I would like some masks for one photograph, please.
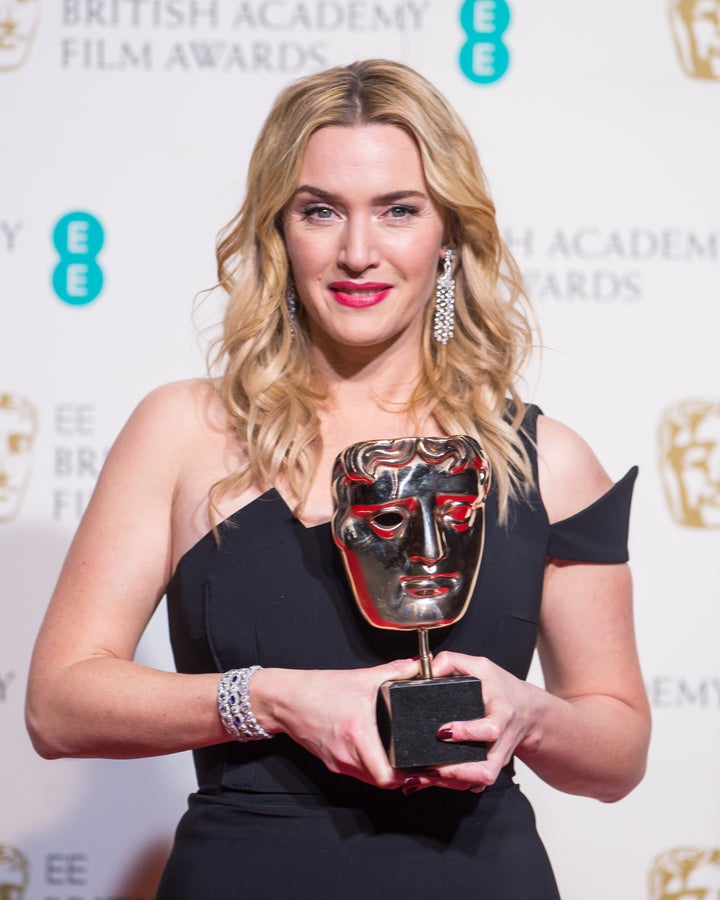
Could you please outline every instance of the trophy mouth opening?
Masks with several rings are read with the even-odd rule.
[[[400,579],[401,588],[404,594],[414,599],[421,600],[426,599],[430,600],[443,597],[457,589],[459,585],[459,573],[448,573],[443,575],[433,576],[406,576]]]

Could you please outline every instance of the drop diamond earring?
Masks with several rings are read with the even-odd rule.
[[[293,284],[289,283],[286,290],[286,304],[290,322],[291,334],[294,339],[295,333],[295,329],[297,318],[297,296],[295,288]]]
[[[445,346],[454,335],[455,282],[452,276],[452,264],[455,254],[451,248],[444,248],[444,266],[442,274],[437,278],[434,324],[434,337],[437,342]]]

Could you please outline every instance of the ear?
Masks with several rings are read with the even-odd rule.
[[[442,247],[440,253],[440,258],[441,262],[445,263],[447,261],[452,262],[456,255],[456,251],[453,247],[446,243]]]

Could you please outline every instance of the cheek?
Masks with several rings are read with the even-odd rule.
[[[403,539],[390,540],[379,538],[371,532],[364,530],[352,541],[348,541],[348,552],[355,558],[357,565],[363,569],[367,576],[381,574],[397,569],[402,569],[406,560]]]
[[[452,557],[463,568],[474,565],[480,553],[482,545],[482,529],[478,527],[477,522],[472,526],[463,531],[457,531],[453,528],[449,528],[445,531],[448,553],[448,557]]]
[[[388,247],[388,255],[394,254],[398,262],[403,261],[406,268],[416,274],[432,277],[438,269],[442,245],[440,232],[437,236],[433,233],[425,232],[421,234],[415,233],[404,236],[402,241],[396,242],[392,248]]]
[[[332,246],[327,238],[312,236],[293,236],[286,239],[286,249],[290,265],[296,279],[313,279],[317,280],[328,265],[332,260]]]
[[[305,253],[303,243],[294,237],[286,235],[285,246],[289,264],[291,268],[297,277],[305,268]]]
[[[412,249],[410,258],[412,263],[412,270],[415,280],[426,286],[434,285],[439,273],[440,255],[440,245],[435,241],[427,241],[417,245]]]

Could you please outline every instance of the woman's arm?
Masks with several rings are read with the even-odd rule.
[[[187,510],[177,513],[177,497],[189,472],[203,455],[198,439],[209,428],[207,408],[209,388],[201,383],[187,382],[158,389],[139,405],[113,447],[71,547],[40,632],[32,660],[26,704],[27,725],[35,749],[45,758],[72,757],[132,758],[170,753],[230,741],[216,709],[219,673],[185,675],[151,669],[133,662],[136,647],[171,575],[172,561],[183,547],[173,549],[173,520],[184,520]],[[250,682],[250,699],[259,722],[270,734],[284,732],[321,758],[329,768],[384,787],[397,787],[403,779],[387,762],[375,725],[375,695],[384,680],[413,677],[418,664],[408,659],[365,670],[309,672],[270,668],[255,672]]]
[[[223,730],[213,710],[217,676],[186,676],[149,669],[132,662],[137,644],[163,592],[170,574],[172,554],[171,518],[173,497],[181,473],[183,450],[195,411],[197,387],[188,382],[157,389],[138,406],[113,446],[66,559],[37,640],[30,671],[26,707],[27,726],[35,748],[44,757],[76,756],[129,757],[152,755],[223,741]]]
[[[460,789],[491,784],[514,752],[548,783],[565,791],[613,802],[626,794],[640,781],[644,772],[650,731],[649,709],[637,656],[632,617],[632,586],[627,565],[575,563],[550,560],[547,565],[542,602],[538,646],[545,682],[545,690],[519,680],[487,660],[451,653],[439,655],[433,667],[438,675],[462,672],[482,678],[488,717],[466,723],[448,723],[453,740],[485,740],[491,742],[487,761],[442,769],[442,784]],[[541,417],[537,423],[541,494],[551,521],[561,520],[592,503],[612,485],[585,442],[559,423]],[[434,781],[422,779],[422,787]]]
[[[533,728],[516,752],[545,781],[567,792],[592,796],[605,801],[619,800],[637,785],[644,775],[650,730],[650,714],[637,658],[632,617],[630,573],[625,565],[550,564],[546,579],[547,607],[542,615],[538,648],[547,692]]]

